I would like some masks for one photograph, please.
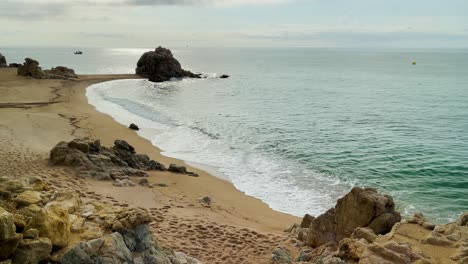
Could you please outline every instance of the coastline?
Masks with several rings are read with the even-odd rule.
[[[115,187],[111,182],[78,178],[72,169],[48,165],[49,151],[60,141],[69,141],[75,138],[100,139],[103,145],[109,146],[117,139],[122,139],[134,146],[137,152],[148,154],[150,158],[167,165],[172,163],[187,165],[184,161],[164,156],[158,148],[132,130],[118,123],[110,116],[97,111],[88,101],[85,93],[90,84],[119,79],[138,78],[134,75],[82,75],[78,80],[40,80],[18,76],[15,69],[0,69],[0,143],[2,147],[0,154],[0,177],[19,179],[32,176],[41,178],[54,190],[75,190],[87,201],[111,204],[115,206],[148,209],[152,216],[151,231],[163,248],[176,250],[197,258],[204,263],[271,263],[273,252],[277,252],[278,247],[286,248],[295,256],[303,245],[295,234],[285,233],[284,229],[294,223],[299,223],[302,219],[275,211],[259,199],[246,195],[235,188],[233,184],[189,165],[188,169],[199,174],[198,178],[167,172],[150,172],[149,183],[164,183],[168,186],[151,188],[141,186],[127,187]],[[435,230],[442,230],[447,233],[440,233],[427,228],[422,224],[405,221],[395,225],[389,234],[377,237],[374,246],[399,243],[410,245],[419,254],[430,259],[430,263],[454,263],[458,248],[463,249],[461,242],[466,238],[468,229],[450,224],[446,226],[431,226]],[[198,200],[204,196],[212,197],[211,207],[204,207]],[[358,246],[354,254],[361,255],[359,240],[354,242]],[[327,255],[321,247],[314,253]],[[459,239],[447,240],[451,235],[459,235]],[[452,234],[453,229],[460,233]],[[354,217],[351,211],[349,217]]]
[[[140,187],[115,187],[109,182],[85,179],[84,183],[88,189],[99,197],[130,206],[143,207],[153,211],[160,209],[164,211],[164,219],[153,226],[156,239],[165,246],[173,248],[210,263],[222,258],[241,263],[243,256],[252,256],[251,263],[267,263],[273,248],[284,236],[283,230],[292,223],[298,222],[300,218],[275,211],[258,199],[246,195],[237,189],[229,182],[210,175],[202,170],[189,166],[189,170],[200,174],[197,178],[165,172],[150,172],[149,182],[154,183],[166,183],[168,187],[151,189]],[[16,151],[22,152],[16,155],[25,157],[20,160],[34,159],[39,167],[9,168],[11,160],[4,159],[0,166],[3,170],[2,176],[18,176],[35,173],[56,182],[59,187],[66,185],[72,188],[85,188],[81,186],[74,186],[73,181],[58,183],[58,173],[51,173],[52,168],[47,165],[49,151],[60,141],[68,141],[77,137],[100,139],[103,145],[112,145],[115,139],[122,139],[134,146],[137,152],[147,154],[151,158],[166,165],[173,163],[186,165],[183,161],[161,155],[159,149],[133,131],[118,123],[109,116],[99,112],[90,105],[85,94],[86,88],[93,84],[106,81],[120,79],[139,78],[134,75],[84,75],[75,80],[37,80],[16,75],[16,69],[0,69],[0,88],[1,97],[0,127],[2,127],[2,139],[9,142],[8,150],[1,155],[5,157]],[[218,227],[222,232],[218,234],[194,232],[196,223],[208,223]],[[212,207],[206,208],[197,201],[205,195],[212,198]],[[25,104],[29,102],[44,102],[39,106]],[[207,240],[210,235],[218,236],[219,242],[213,239]]]

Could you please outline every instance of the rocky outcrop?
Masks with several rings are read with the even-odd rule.
[[[23,64],[17,63],[10,63],[8,66],[12,68],[18,68]]]
[[[114,140],[114,146],[110,147],[101,146],[99,139],[94,141],[82,139],[76,139],[69,142],[60,142],[50,151],[50,161],[51,165],[69,166],[77,169],[79,176],[93,178],[100,180],[113,180],[115,186],[123,187],[128,186],[136,186],[131,177],[133,176],[144,177],[148,176],[147,171],[169,171],[196,177],[197,173],[188,172],[184,166],[172,165],[168,169],[162,164],[149,158],[146,154],[140,154],[136,153],[134,147],[123,140]],[[146,186],[152,187],[151,183]]]
[[[44,71],[47,76],[47,78],[52,79],[67,79],[78,78],[78,76],[76,75],[74,70],[66,67],[64,66],[58,66],[54,68],[52,68]]]
[[[149,81],[156,82],[161,82],[170,80],[172,78],[181,78],[185,77],[196,78],[201,78],[201,74],[195,74],[189,71],[182,69],[181,65],[178,60],[174,58],[172,52],[168,49],[162,47],[158,47],[153,51],[149,51],[143,54],[140,58],[137,63],[136,74],[149,79]]]
[[[5,56],[3,56],[0,52],[0,68],[5,67],[7,67],[7,64]]]
[[[332,243],[336,244],[344,238],[349,237],[357,227],[367,227],[377,234],[384,234],[389,232],[395,223],[399,222],[401,218],[400,214],[395,210],[395,206],[393,200],[390,196],[379,194],[375,189],[355,187],[346,195],[338,200],[335,208],[329,210],[325,213],[312,220],[309,229],[307,237],[307,243],[314,248],[328,243]]]
[[[92,200],[82,201],[79,194],[70,189],[55,191],[51,191],[44,182],[34,177],[14,180],[4,177],[0,177],[0,192],[4,194],[0,200],[0,263],[24,264],[49,263],[114,263],[118,264],[131,263],[184,263],[199,264],[199,261],[184,254],[160,247],[151,232],[149,226],[153,219],[147,209],[118,207]],[[18,203],[20,199],[34,202]],[[38,210],[23,210],[33,206]],[[36,197],[41,197],[41,201],[37,202]]]
[[[38,79],[42,79],[46,76],[44,72],[40,66],[39,67],[39,62],[33,59],[29,58],[25,58],[25,60],[24,64],[19,67],[17,71],[17,74],[21,76],[29,76]]]
[[[25,62],[21,65],[17,64],[12,66],[18,66],[17,74],[21,76],[29,76],[36,79],[67,79],[78,78],[73,69],[68,68],[63,66],[58,66],[49,70],[44,70],[39,66],[39,62],[33,59],[29,58],[25,58]]]

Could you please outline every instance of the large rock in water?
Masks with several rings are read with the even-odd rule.
[[[21,76],[30,76],[37,79],[41,79],[45,77],[45,74],[41,67],[39,67],[39,62],[30,58],[25,58],[25,63],[17,69],[17,74]]]
[[[317,247],[331,242],[336,244],[343,239],[351,236],[354,230],[359,227],[368,227],[376,234],[384,234],[390,232],[393,225],[401,220],[400,214],[395,209],[395,205],[391,196],[379,194],[375,189],[369,188],[364,188],[354,187],[351,192],[338,200],[336,206],[325,213],[312,220],[307,238],[308,244],[313,247]]]
[[[3,56],[0,52],[0,68],[2,67],[6,67],[8,66],[6,60],[5,56]]]
[[[172,52],[168,49],[162,47],[158,47],[154,51],[150,51],[143,54],[137,63],[136,74],[146,78],[153,82],[161,82],[170,80],[172,78],[181,78],[185,77],[196,78],[200,78],[201,75],[192,73],[192,72],[182,69],[181,65],[178,60],[173,57]]]

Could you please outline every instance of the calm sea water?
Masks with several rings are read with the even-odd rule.
[[[435,221],[445,221],[468,209],[468,51],[372,51],[316,49],[219,49],[183,48],[174,50],[175,55],[187,69],[213,76],[224,73],[232,75],[231,79],[177,80],[156,85],[143,80],[126,80],[94,85],[88,92],[88,99],[101,111],[109,113],[118,121],[127,124],[132,121],[144,128],[140,133],[165,151],[166,155],[215,167],[241,190],[268,203],[272,208],[300,216],[306,213],[318,214],[333,206],[337,199],[355,185],[370,186],[393,195],[401,211],[408,214],[419,210]],[[61,65],[70,66],[80,73],[133,73],[136,62],[141,54],[148,49],[84,49],[84,55],[78,56],[68,49],[22,48],[0,48],[9,62],[18,61],[27,56],[37,59],[46,67]]]

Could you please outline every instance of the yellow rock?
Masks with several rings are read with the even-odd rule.
[[[49,238],[54,246],[60,247],[64,247],[68,245],[70,237],[70,225],[68,210],[57,203],[48,204],[37,213],[32,219],[30,223],[26,229],[34,228],[38,230],[40,237],[45,237]]]

